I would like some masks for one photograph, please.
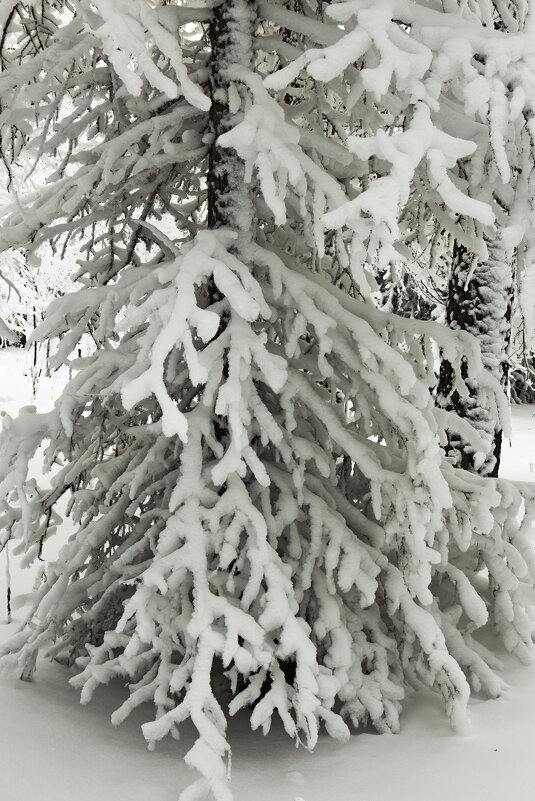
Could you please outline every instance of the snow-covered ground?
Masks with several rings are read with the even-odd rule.
[[[525,668],[505,657],[508,691],[496,701],[471,700],[473,734],[462,736],[453,734],[442,712],[439,699],[428,692],[416,693],[406,702],[401,734],[379,736],[368,731],[357,734],[344,746],[324,736],[313,754],[295,746],[278,726],[266,737],[250,731],[246,717],[233,720],[230,727],[233,750],[233,785],[236,801],[467,801],[530,801],[535,797],[532,762],[535,751],[535,666]],[[120,683],[101,689],[88,707],[80,706],[77,692],[67,684],[70,671],[54,663],[42,662],[32,684],[0,678],[0,801],[173,801],[193,777],[181,758],[194,739],[186,727],[181,742],[164,741],[154,753],[147,752],[139,724],[152,718],[151,710],[139,710],[119,728],[112,727],[109,717],[125,695]],[[535,480],[535,406],[515,409],[512,447],[505,445],[503,474],[519,480]],[[0,352],[0,408],[14,413],[18,406],[32,403],[28,353],[11,350]],[[33,582],[33,575],[12,564],[14,591],[27,591]],[[49,405],[53,394],[52,382],[44,380],[36,398],[40,408]],[[0,557],[0,618],[5,617],[4,555]],[[0,639],[5,637],[14,626],[0,625]]]
[[[519,481],[535,481],[535,405],[513,406],[513,429],[510,443],[505,441],[502,447],[501,475]]]

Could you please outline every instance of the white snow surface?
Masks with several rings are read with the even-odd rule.
[[[370,730],[354,734],[344,745],[322,734],[314,753],[296,747],[278,724],[267,737],[251,732],[247,716],[238,715],[230,723],[230,742],[233,750],[232,784],[235,801],[429,801],[526,801],[533,798],[532,756],[535,749],[535,665],[524,667],[508,656],[504,656],[504,674],[509,686],[501,698],[491,701],[474,696],[470,703],[472,733],[464,736],[452,733],[438,697],[429,692],[416,692],[405,702],[400,735],[377,735]],[[148,752],[139,726],[152,718],[152,707],[138,709],[119,727],[112,726],[110,716],[126,697],[120,682],[101,688],[87,708],[79,704],[79,693],[67,683],[74,670],[41,660],[34,682],[28,683],[0,677],[0,800],[9,801],[175,801],[194,776],[182,759],[196,737],[192,727],[182,726],[183,736],[178,743],[168,737],[153,753]],[[514,408],[512,445],[504,444],[502,475],[518,480],[535,480],[535,405]],[[14,415],[19,406],[33,403],[29,374],[30,354],[16,349],[0,350],[0,408]],[[11,556],[13,594],[31,589],[35,571],[22,570]],[[5,624],[5,556],[0,554],[0,641],[12,633],[14,626]],[[61,376],[41,381],[36,403],[41,410],[49,406]]]

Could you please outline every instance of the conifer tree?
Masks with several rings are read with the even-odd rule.
[[[28,564],[43,557],[58,520],[58,500],[66,494],[73,532],[32,597],[26,621],[3,649],[2,664],[30,679],[39,650],[80,668],[72,681],[87,702],[99,684],[126,677],[130,695],[112,718],[115,724],[149,700],[156,713],[142,728],[151,746],[191,718],[199,737],[185,759],[201,776],[181,798],[229,800],[227,716],[247,707],[253,728],[268,731],[275,712],[290,736],[314,747],[321,724],[336,738],[347,738],[350,726],[371,722],[378,731],[397,731],[405,686],[423,683],[439,692],[453,725],[464,727],[470,686],[496,696],[502,687],[493,656],[473,634],[485,624],[496,628],[508,649],[527,661],[532,655],[533,555],[528,536],[532,513],[516,486],[456,470],[443,456],[447,430],[459,432],[484,460],[488,444],[469,424],[448,410],[435,408],[431,395],[437,355],[452,364],[459,393],[466,392],[462,363],[480,382],[497,410],[504,402],[470,335],[379,311],[369,300],[373,259],[384,266],[397,258],[402,228],[420,203],[451,224],[459,205],[485,225],[493,223],[492,209],[454,181],[473,144],[448,134],[431,115],[428,56],[410,35],[421,15],[449,38],[458,34],[456,20],[417,3],[230,0],[197,6],[132,0],[74,0],[64,3],[3,4],[3,72],[0,76],[4,159],[55,159],[54,171],[40,191],[23,197],[2,215],[1,246],[36,247],[47,238],[80,241],[79,290],[53,303],[36,336],[58,342],[52,364],[70,363],[74,375],[51,413],[39,414],[29,407],[4,423],[0,477],[1,543],[14,539]],[[41,447],[48,477],[38,484],[28,477],[28,463]],[[74,359],[77,343],[89,331],[96,346],[89,357]],[[227,697],[214,692],[217,672],[229,683]]]

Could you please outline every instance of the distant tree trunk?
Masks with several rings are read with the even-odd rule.
[[[483,362],[487,370],[498,379],[503,389],[507,390],[509,374],[508,354],[511,332],[511,321],[513,290],[513,268],[499,236],[491,240],[486,239],[488,258],[474,265],[474,255],[458,242],[454,245],[452,274],[450,281],[446,312],[447,322],[452,329],[467,331],[476,336],[480,344]],[[469,395],[460,395],[455,386],[455,375],[450,363],[444,359],[441,365],[437,397],[438,405],[454,412],[472,424],[489,444],[489,451],[482,465],[474,462],[474,448],[455,434],[450,435],[447,450],[448,455],[453,457],[456,466],[488,476],[498,476],[502,442],[502,430],[489,403],[486,392],[468,375],[466,361],[462,366],[462,376],[469,390]]]
[[[6,591],[7,613],[7,622],[9,625],[12,621],[11,596],[11,576],[10,563],[9,546],[9,542],[6,542],[5,548],[6,560]]]

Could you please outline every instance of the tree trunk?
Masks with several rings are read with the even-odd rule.
[[[446,312],[447,322],[451,329],[470,332],[479,340],[484,367],[498,380],[503,389],[507,391],[509,370],[508,355],[511,332],[511,321],[513,290],[513,269],[499,236],[491,240],[487,239],[488,259],[473,265],[474,255],[462,245],[456,242],[454,246],[452,275],[450,281]],[[447,452],[456,466],[488,476],[497,476],[500,464],[502,433],[486,391],[468,375],[466,361],[462,365],[462,376],[468,388],[468,396],[459,394],[455,387],[455,375],[451,364],[445,359],[441,365],[437,397],[437,404],[443,408],[453,411],[471,424],[489,444],[489,450],[483,464],[477,464],[474,458],[474,448],[453,432],[449,437]]]
[[[239,66],[247,70],[251,68],[253,59],[253,38],[257,20],[254,0],[225,0],[214,9],[209,34],[212,52],[211,65],[211,88],[212,104],[210,112],[210,121],[213,140],[209,153],[208,186],[208,227],[212,229],[227,226],[238,234],[237,250],[242,253],[251,240],[254,215],[251,192],[245,183],[245,165],[235,151],[219,147],[217,141],[219,136],[234,127],[236,119],[229,109],[229,88],[233,81],[228,68]],[[242,94],[246,92],[245,88],[234,82],[235,89]]]

